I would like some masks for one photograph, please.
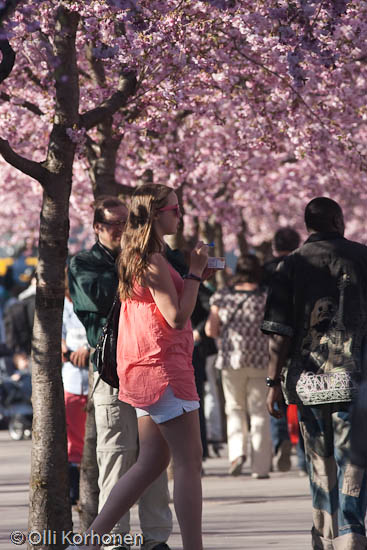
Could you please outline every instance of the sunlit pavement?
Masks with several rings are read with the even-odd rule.
[[[228,465],[223,448],[220,458],[212,458],[205,461],[204,466],[205,474],[203,478],[204,510],[203,518],[204,546],[205,550],[224,549],[263,549],[278,548],[284,550],[310,550],[311,506],[307,478],[299,477],[295,464],[296,457],[292,457],[294,464],[291,471],[287,473],[272,472],[270,479],[256,480],[251,478],[248,464],[245,464],[242,475],[238,477],[227,476]],[[12,441],[6,430],[0,430],[0,549],[9,550],[20,546],[11,542],[10,536],[13,531],[27,532],[28,498],[31,441]],[[172,550],[182,549],[176,520],[172,535],[169,541]],[[140,532],[136,506],[132,512],[132,532]],[[75,531],[79,525],[77,515],[74,511]]]

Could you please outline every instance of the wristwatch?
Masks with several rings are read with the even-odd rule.
[[[274,387],[280,385],[281,381],[281,379],[280,377],[273,379],[269,377],[267,377],[266,380],[266,385],[271,388],[272,387]]]
[[[183,279],[190,279],[201,283],[202,281],[201,277],[198,276],[192,273],[187,273],[189,274],[183,275]]]

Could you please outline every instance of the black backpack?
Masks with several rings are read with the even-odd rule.
[[[99,337],[93,356],[93,362],[96,367],[101,379],[114,388],[119,388],[119,381],[117,373],[117,360],[116,356],[119,319],[121,304],[118,296],[116,295],[113,303]]]

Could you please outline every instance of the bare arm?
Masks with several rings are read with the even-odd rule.
[[[275,379],[280,378],[281,370],[284,365],[289,353],[291,338],[284,336],[275,334],[270,336],[269,341],[269,353],[268,376],[270,378]],[[269,389],[267,399],[267,408],[269,413],[273,416],[279,418],[281,417],[280,406],[283,400],[282,392],[280,384],[270,388]],[[275,404],[278,404],[278,411],[275,407]]]
[[[183,292],[179,298],[169,270],[167,262],[161,254],[154,254],[151,259],[145,281],[151,292],[154,300],[159,310],[167,322],[172,328],[179,329],[183,329],[191,315],[194,309],[197,298],[200,281],[189,279],[185,279]],[[201,276],[207,263],[208,255],[207,247],[200,242],[191,254],[190,272],[201,278]]]
[[[219,310],[218,306],[213,305],[210,309],[210,313],[205,325],[205,333],[208,337],[217,338],[219,335],[220,327]]]

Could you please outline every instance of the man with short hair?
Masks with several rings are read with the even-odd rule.
[[[88,251],[83,251],[73,257],[70,263],[69,274],[70,292],[76,313],[85,326],[89,345],[95,349],[101,328],[103,327],[117,291],[118,281],[115,262],[120,250],[121,237],[128,214],[127,208],[120,199],[113,197],[105,197],[96,201],[94,212],[93,227],[97,240],[93,247]],[[136,412],[134,408],[118,400],[118,391],[99,379],[93,395],[97,435],[97,459],[99,470],[99,510],[102,508],[110,492],[120,477],[135,463],[138,450],[138,438]],[[147,490],[139,500],[139,514],[144,542],[143,550],[170,550],[166,542],[172,530],[172,516],[169,505],[167,475],[165,471]],[[114,527],[112,534],[127,534],[130,530],[130,518],[127,512]],[[98,380],[98,372],[95,372],[95,379]]]
[[[270,335],[269,348],[270,354],[267,383],[269,387],[267,404],[270,415],[278,415],[275,405],[282,399],[282,388],[288,403],[297,403],[300,413],[300,425],[304,438],[313,503],[312,548],[316,550],[366,550],[367,542],[364,523],[367,503],[366,471],[352,463],[350,457],[350,445],[351,405],[361,381],[366,379],[365,348],[367,337],[367,247],[344,238],[344,222],[342,210],[336,202],[328,198],[319,197],[312,200],[305,209],[305,224],[310,235],[304,245],[286,257],[277,267],[277,276],[269,295],[262,330]]]

